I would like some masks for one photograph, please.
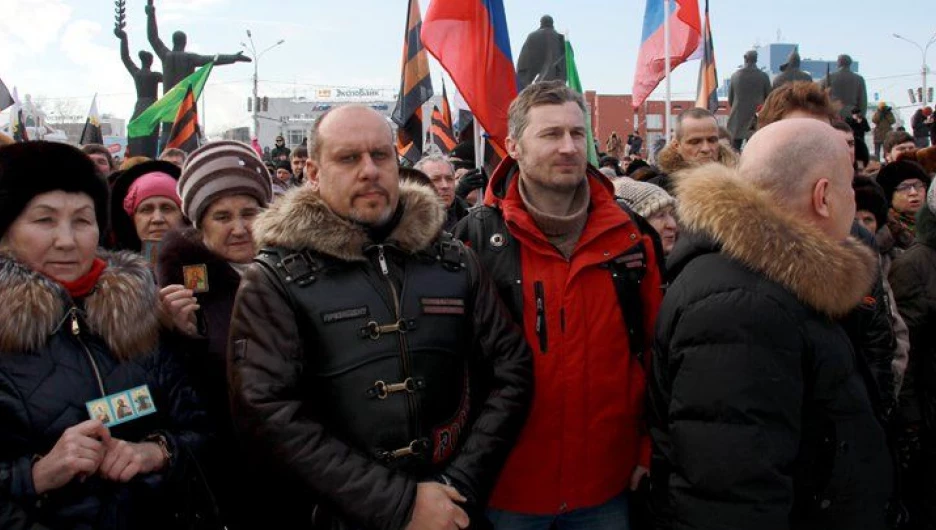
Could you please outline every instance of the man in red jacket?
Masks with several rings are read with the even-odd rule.
[[[585,107],[581,96],[558,81],[529,85],[511,105],[509,112],[508,158],[494,172],[482,207],[474,209],[456,228],[456,234],[476,250],[534,351],[535,394],[529,419],[501,474],[491,499],[489,516],[496,529],[546,530],[556,523],[562,530],[628,528],[629,493],[647,473],[651,445],[644,420],[646,376],[649,342],[662,296],[660,273],[653,241],[615,200],[611,183],[587,163]]]

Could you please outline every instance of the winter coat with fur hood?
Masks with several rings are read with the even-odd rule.
[[[0,499],[9,498],[24,509],[33,521],[54,528],[87,529],[128,529],[171,528],[166,522],[174,513],[176,495],[194,455],[201,455],[207,440],[205,415],[173,355],[159,347],[159,327],[155,311],[157,298],[152,273],[142,258],[130,253],[106,253],[99,256],[108,263],[92,294],[74,303],[62,287],[7,255],[0,257],[0,426]],[[110,428],[111,437],[137,443],[156,433],[166,437],[171,455],[169,466],[160,472],[134,478],[127,484],[112,483],[94,475],[37,496],[31,474],[34,458],[49,453],[65,430],[90,418],[84,403],[147,384],[157,412]]]
[[[445,241],[446,252],[439,251],[445,212],[433,188],[406,181],[400,185],[400,206],[382,235],[335,214],[312,187],[291,190],[257,218],[252,230],[262,255],[244,274],[231,321],[229,366],[232,410],[237,430],[257,460],[277,473],[275,482],[259,482],[267,491],[279,487],[277,509],[264,511],[268,527],[307,527],[313,518],[317,527],[328,526],[327,512],[351,526],[371,530],[401,530],[411,520],[417,482],[446,477],[475,504],[482,506],[525,420],[532,393],[531,353],[473,252],[454,240]],[[486,380],[483,392],[472,385],[470,411],[455,435],[444,437],[433,419],[453,397],[466,401],[465,382]],[[388,385],[413,377],[415,389],[400,388],[380,398],[375,380]],[[388,453],[423,436],[432,430],[428,449]],[[308,252],[307,258],[273,259],[280,253]],[[377,331],[393,318],[407,328]],[[310,260],[318,265],[295,272]],[[445,441],[458,437],[453,451]],[[454,267],[452,250],[461,258]],[[458,406],[456,422],[466,409]],[[455,346],[452,337],[463,337]]]
[[[848,336],[835,321],[857,306],[875,279],[875,258],[868,248],[853,238],[838,244],[777,206],[774,200],[724,167],[709,165],[679,176],[679,216],[686,229],[668,263],[672,280],[658,318],[650,395],[650,419],[654,450],[651,472],[654,501],[660,515],[658,529],[884,529],[885,506],[889,498],[892,472],[884,431],[873,412],[870,395]]]

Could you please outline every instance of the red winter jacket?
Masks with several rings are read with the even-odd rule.
[[[609,270],[603,265],[643,241],[647,260],[647,273],[641,285],[646,338],[651,336],[662,297],[660,273],[650,236],[641,235],[631,218],[616,204],[610,182],[590,167],[588,173],[591,203],[587,224],[571,257],[567,261],[542,233],[527,212],[519,194],[514,161],[507,158],[493,175],[482,210],[502,215],[510,233],[520,244],[523,328],[527,340],[534,352],[535,387],[533,404],[528,421],[503,470],[489,504],[492,508],[531,514],[553,514],[602,504],[626,489],[637,464],[650,468],[650,441],[645,422],[645,369],[630,351],[628,335]],[[537,289],[545,303],[545,342],[537,331]],[[477,215],[471,215],[459,225],[458,234],[470,234]],[[469,241],[475,247],[486,245],[488,241]],[[505,297],[508,306],[516,303]]]

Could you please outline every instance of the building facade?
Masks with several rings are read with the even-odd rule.
[[[605,151],[606,142],[613,131],[624,140],[636,130],[644,140],[644,150],[642,154],[646,157],[648,148],[665,135],[665,101],[647,101],[637,109],[633,108],[631,95],[612,95],[598,94],[593,91],[586,91],[585,98],[591,116],[593,132],[599,144],[599,152]],[[670,116],[671,128],[675,126],[676,118],[682,111],[695,106],[695,101],[677,100],[671,102],[671,112]],[[720,101],[720,105],[715,117],[720,126],[726,126],[730,109],[726,101]]]

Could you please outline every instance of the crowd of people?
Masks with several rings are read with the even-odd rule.
[[[919,530],[936,528],[936,189],[936,147],[923,147],[918,134],[889,130],[886,106],[874,114],[874,156],[860,150],[869,127],[858,112],[841,112],[821,85],[792,79],[771,88],[755,117],[756,130],[737,143],[707,109],[689,109],[678,115],[673,137],[648,164],[640,137],[610,138],[598,168],[586,163],[586,104],[562,82],[532,83],[510,104],[506,157],[490,175],[474,167],[472,153],[429,154],[409,169],[399,166],[393,131],[381,114],[361,105],[336,106],[315,121],[305,146],[289,150],[280,136],[267,161],[251,146],[233,141],[212,141],[191,152],[167,151],[157,160],[128,158],[118,169],[104,147],[27,142],[0,148],[0,529],[311,528],[387,530],[729,528]]]

